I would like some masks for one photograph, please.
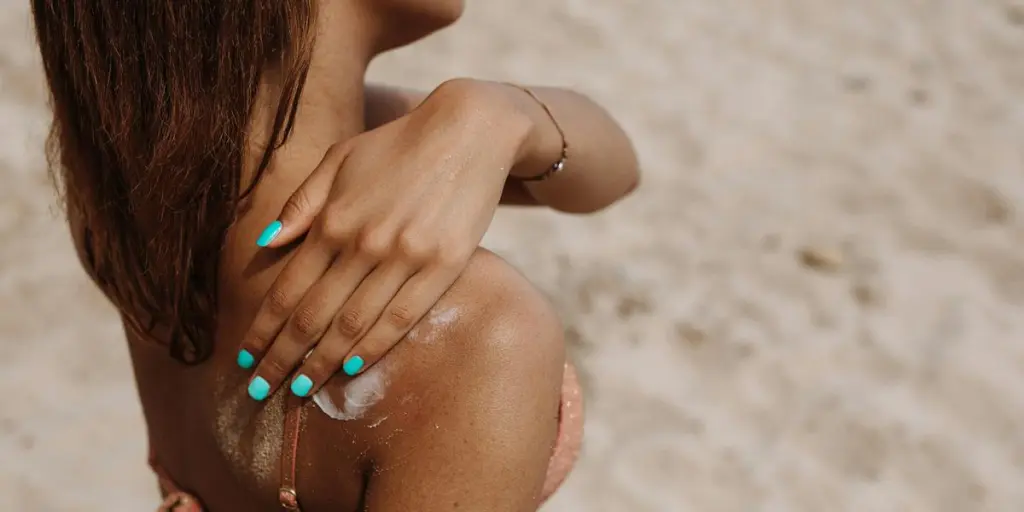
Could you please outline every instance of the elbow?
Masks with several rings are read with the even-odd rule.
[[[614,195],[608,200],[594,209],[594,211],[599,211],[607,208],[611,206],[634,193],[640,187],[640,174],[636,166],[632,166],[623,172],[623,179],[622,184]]]
[[[628,150],[625,152],[628,156],[625,161],[621,166],[624,177],[624,181],[626,185],[619,197],[619,199],[623,198],[633,193],[640,185],[640,163],[634,147],[631,141],[626,136],[626,142]]]
[[[635,192],[639,188],[641,179],[638,158],[631,145],[626,138],[627,146],[620,153],[623,157],[615,167],[612,175],[614,184],[606,189],[606,193],[597,195],[596,199],[587,211],[578,213],[592,213],[606,209]]]
[[[634,164],[630,166],[628,171],[626,171],[626,179],[625,181],[626,185],[624,189],[617,199],[625,198],[635,192],[640,185],[640,174],[638,166],[634,159]]]
[[[589,195],[589,200],[570,201],[563,204],[553,205],[555,209],[563,213],[574,214],[592,214],[608,208],[630,195],[640,187],[640,173],[637,165],[622,166],[617,174],[618,178],[614,186],[609,186],[599,193]]]

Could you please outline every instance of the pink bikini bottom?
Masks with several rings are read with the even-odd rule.
[[[583,427],[583,407],[581,391],[575,369],[567,362],[564,372],[557,439],[548,467],[543,488],[542,500],[546,501],[559,487],[571,471],[580,450]],[[302,418],[302,399],[290,396],[285,421],[284,437],[286,449],[282,451],[281,467],[282,471],[279,498],[283,510],[301,511],[295,486],[296,455]],[[151,452],[150,464],[157,476],[164,499],[157,512],[204,512],[198,498],[178,487],[168,474],[157,462]]]

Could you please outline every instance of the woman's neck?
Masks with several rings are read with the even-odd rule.
[[[299,112],[294,129],[294,135],[315,143],[324,137],[334,140],[321,141],[330,145],[341,137],[362,131],[363,91],[366,70],[375,53],[380,30],[369,15],[361,10],[358,2],[322,2],[317,17],[316,39],[311,58],[309,71],[299,104]],[[279,96],[281,75],[269,69],[264,84],[272,99]],[[271,107],[276,108],[276,102]]]
[[[353,2],[323,2],[317,17],[316,41],[312,52],[308,74],[299,99],[297,112],[288,141],[275,152],[274,161],[307,162],[314,153],[316,162],[331,145],[347,139],[364,130],[364,85],[366,70],[376,51],[378,36],[375,24],[368,21],[366,14],[358,11]],[[285,78],[280,69],[269,67],[264,71],[252,114],[243,186],[247,183],[267,146],[282,95]]]

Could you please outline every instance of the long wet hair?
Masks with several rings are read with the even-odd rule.
[[[255,183],[291,130],[308,69],[315,35],[315,0],[32,0],[32,12],[51,99],[53,122],[48,145],[49,167],[81,251],[85,269],[135,331],[149,336],[157,326],[168,330],[170,355],[185,363],[199,363],[212,354],[219,254],[239,203],[250,190],[240,190],[242,165],[251,118],[263,72],[272,66],[282,74],[279,103],[268,144],[256,171]]]

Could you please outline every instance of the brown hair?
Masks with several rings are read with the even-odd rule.
[[[273,65],[282,72],[283,85],[271,134],[256,176],[266,168],[273,153],[289,136],[311,57],[316,12],[314,0],[32,0],[32,9],[54,116],[49,145],[50,168],[82,252],[87,272],[137,332],[150,334],[156,325],[170,327],[170,355],[186,363],[201,362],[212,352],[218,262],[225,233],[233,221],[239,201],[249,192],[240,190],[242,164],[252,110],[264,71]]]

